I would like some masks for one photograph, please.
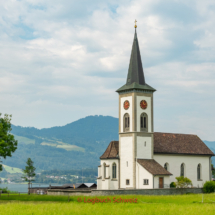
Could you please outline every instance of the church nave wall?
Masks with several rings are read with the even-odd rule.
[[[176,177],[180,176],[181,172],[181,164],[185,164],[184,171],[184,176],[189,178],[192,182],[194,187],[202,187],[204,182],[210,180],[210,166],[209,164],[210,160],[209,156],[186,155],[166,155],[154,154],[154,159],[160,164],[164,167],[164,163],[168,163],[168,171],[173,174],[170,178],[170,183],[176,181],[175,177]],[[201,164],[201,180],[197,180],[197,168],[198,164]]]

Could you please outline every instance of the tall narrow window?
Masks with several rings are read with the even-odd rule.
[[[180,177],[181,176],[185,176],[185,166],[183,162],[181,165]]]
[[[130,125],[130,118],[128,113],[127,112],[124,116],[124,131],[126,131],[124,132],[129,131]]]
[[[104,180],[106,177],[106,164],[105,162],[103,166],[104,168]]]
[[[198,164],[197,169],[197,180],[201,180],[201,164]]]
[[[169,170],[169,166],[168,163],[166,163],[165,162],[164,167],[167,171]]]
[[[116,163],[113,163],[112,168],[112,178],[115,179],[116,179]]]
[[[147,133],[148,129],[148,117],[146,113],[142,113],[140,117],[140,130],[142,131],[146,131]]]

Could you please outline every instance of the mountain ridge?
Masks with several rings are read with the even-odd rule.
[[[18,140],[18,148],[11,158],[3,159],[3,164],[19,168],[23,168],[28,157],[31,157],[34,162],[37,169],[41,170],[64,169],[96,168],[99,164],[99,157],[103,154],[109,143],[113,140],[118,140],[118,118],[107,116],[101,116],[89,116],[67,124],[64,126],[56,126],[49,128],[38,129],[33,127],[24,127],[12,125],[12,132]],[[208,141],[204,141],[209,148],[215,153],[215,142]],[[215,163],[215,158],[212,158],[214,165]]]

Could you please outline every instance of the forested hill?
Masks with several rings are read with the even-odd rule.
[[[112,140],[118,140],[118,118],[107,116],[88,116],[72,123],[68,124],[64,126],[54,127],[50,128],[38,129],[30,127],[12,126],[12,133],[16,135],[21,136],[27,137],[31,139],[35,139],[37,144],[38,143],[46,142],[51,143],[56,143],[57,141],[61,141],[64,143],[77,146],[82,147],[86,150],[96,152],[101,152],[107,144],[109,142]]]
[[[38,129],[31,127],[12,126],[12,132],[18,141],[18,148],[11,158],[3,161],[4,164],[15,167],[23,168],[28,157],[31,157],[38,169],[48,170],[55,169],[69,169],[92,168],[96,168],[99,164],[99,158],[103,153],[110,141],[114,140],[118,140],[118,119],[110,116],[89,116],[64,126],[48,128],[46,129]]]
[[[89,116],[87,117],[66,125],[65,126],[55,127],[44,129],[38,129],[31,127],[12,126],[12,132],[18,141],[18,148],[11,158],[10,157],[3,161],[3,164],[14,167],[23,168],[28,157],[32,158],[35,163],[36,168],[39,170],[45,170],[60,169],[65,170],[87,168],[96,168],[99,164],[99,158],[103,153],[110,141],[114,140],[118,140],[118,118],[107,116]],[[215,142],[211,142],[205,141],[209,148],[215,152]],[[215,158],[212,157],[214,165],[215,163]]]

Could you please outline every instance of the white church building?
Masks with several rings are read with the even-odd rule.
[[[153,93],[157,90],[146,84],[143,70],[135,25],[135,32],[126,84],[117,90],[119,97],[119,141],[111,141],[104,153],[100,158],[100,165],[98,168],[97,189],[101,190],[106,189],[110,190],[115,189],[142,189],[165,188],[170,188],[170,183],[176,181],[175,177],[182,176],[187,177],[191,179],[194,187],[202,187],[205,181],[211,180],[211,158],[214,154],[197,135],[154,132],[153,105]]]

